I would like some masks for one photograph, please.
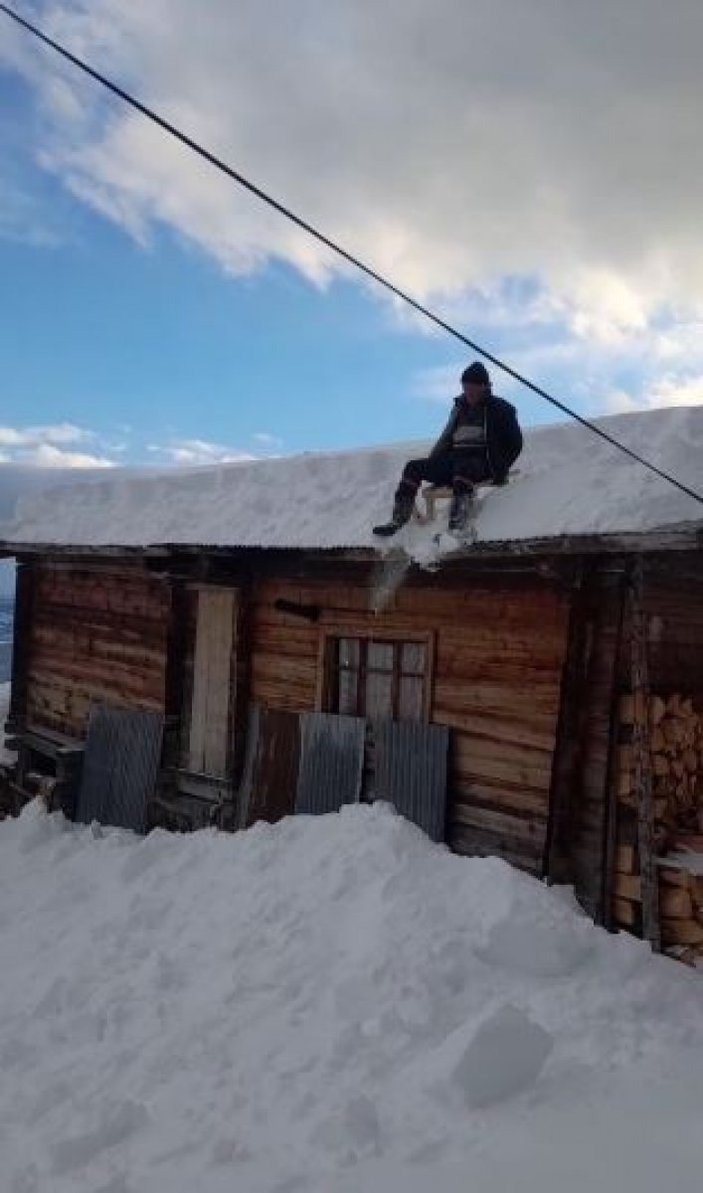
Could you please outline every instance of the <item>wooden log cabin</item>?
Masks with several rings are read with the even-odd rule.
[[[349,792],[338,800],[388,798],[427,827],[403,800],[420,772],[429,776],[435,832],[460,854],[496,855],[540,877],[570,884],[596,922],[645,934],[655,946],[703,953],[703,898],[695,864],[685,864],[703,842],[703,525],[697,504],[570,426],[531,432],[515,484],[487,494],[477,517],[478,542],[443,555],[433,544],[434,526],[410,526],[393,549],[380,554],[367,529],[385,508],[403,455],[383,450],[234,465],[187,474],[92,482],[47,493],[19,512],[0,549],[18,561],[12,698],[7,729],[20,752],[12,786],[21,800],[43,780],[53,783],[67,812],[75,814],[88,726],[99,708],[150,714],[164,731],[141,827],[242,826],[295,811],[311,728],[331,740],[336,767],[318,781]],[[672,410],[609,420],[609,431],[676,448],[672,469],[692,483],[703,442],[703,411]],[[685,817],[673,797],[665,800],[652,710],[669,701],[688,718]],[[416,727],[389,751],[381,726]],[[365,726],[349,763],[347,725]],[[659,897],[661,870],[674,892],[691,883],[686,895]],[[688,914],[688,929],[671,928],[677,907]],[[613,529],[598,526],[610,501]],[[572,501],[574,485],[593,499]],[[104,805],[107,822],[124,822]]]

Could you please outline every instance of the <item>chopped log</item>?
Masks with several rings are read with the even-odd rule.
[[[633,749],[631,745],[620,745],[617,749],[617,764],[620,773],[631,772],[634,766],[634,760]]]
[[[635,709],[634,696],[631,694],[627,694],[620,697],[619,706],[619,720],[622,725],[633,725],[635,718]]]
[[[614,889],[616,897],[637,902],[641,901],[641,881],[639,877],[620,873],[616,873],[615,878]]]
[[[652,757],[652,768],[655,776],[665,776],[669,774],[670,768],[670,764],[667,758],[662,754],[654,754]]]
[[[696,717],[693,707],[692,699],[690,697],[680,701],[680,715],[685,717],[688,719]]]
[[[662,698],[653,694],[648,701],[648,713],[650,726],[654,728],[658,726],[666,714],[666,704]]]
[[[688,920],[693,918],[693,903],[688,889],[683,887],[665,887],[660,892],[660,911],[663,918]]]
[[[635,850],[633,845],[624,845],[622,844],[617,846],[615,860],[615,867],[617,872],[630,875],[634,873],[635,867]]]
[[[615,897],[613,904],[614,917],[617,925],[627,928],[631,928],[635,926],[638,914],[638,909],[636,905],[628,900]]]
[[[691,747],[685,751],[683,758],[683,764],[686,770],[691,774],[695,774],[698,768],[698,760],[696,752]]]
[[[659,871],[660,877],[662,884],[667,886],[688,888],[689,882],[689,876],[685,871],[671,867],[662,867]]]
[[[635,697],[635,722],[633,730],[634,772],[634,789],[637,801],[638,843],[642,905],[642,934],[655,952],[661,950],[661,939],[658,900],[659,883],[655,863],[655,831],[652,786],[652,765],[648,723],[646,714],[649,685],[646,618],[644,611],[644,563],[641,555],[635,558],[630,576],[628,609],[630,628],[630,665],[631,687]],[[642,706],[643,715],[638,715],[638,703]]]
[[[633,778],[631,773],[625,772],[618,775],[618,784],[617,788],[618,798],[625,803],[630,803],[627,797],[631,795],[633,787]]]
[[[703,945],[703,925],[694,920],[662,919],[661,924],[662,941],[668,945],[692,945],[699,946]]]
[[[652,730],[650,741],[651,749],[653,753],[662,753],[666,748],[667,743],[663,731],[658,726]]]
[[[677,717],[680,715],[681,697],[679,694],[674,694],[667,699],[666,706],[666,710],[667,714],[673,717]]]
[[[677,945],[669,946],[664,949],[666,956],[693,968],[697,968],[698,960],[698,955],[696,950],[687,946]]]

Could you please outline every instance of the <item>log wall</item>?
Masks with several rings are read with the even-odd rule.
[[[126,707],[163,711],[164,703],[170,596],[166,582],[135,569],[88,568],[44,563],[31,566],[31,615],[27,625],[25,706],[21,713],[28,724],[82,738],[91,703],[103,701]]]
[[[542,871],[562,670],[566,648],[569,602],[567,593],[534,576],[475,578],[465,573],[462,582],[405,580],[382,614],[372,612],[373,595],[372,578],[297,581],[274,578],[253,583],[251,617],[251,699],[265,707],[299,711],[320,707],[323,687],[321,641],[327,633],[353,637],[355,633],[434,635],[434,660],[429,720],[452,729],[449,788],[449,841],[458,852],[497,854],[535,872]],[[275,609],[277,599],[320,608],[320,618],[316,623]]]

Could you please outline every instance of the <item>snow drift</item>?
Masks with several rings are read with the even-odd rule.
[[[567,892],[547,888],[496,860],[456,858],[383,806],[346,808],[340,815],[291,819],[233,836],[207,831],[184,837],[156,831],[143,840],[118,830],[78,827],[32,804],[18,820],[0,824],[0,1185],[4,1193],[309,1193],[426,1193],[611,1190],[656,1193],[699,1189],[703,1164],[703,988],[698,975],[661,958],[630,937],[609,937],[579,913]]]

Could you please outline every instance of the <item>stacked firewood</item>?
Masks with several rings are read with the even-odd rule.
[[[674,694],[668,698],[653,694],[648,699],[646,710],[650,751],[648,764],[651,769],[654,850],[658,856],[658,900],[662,947],[685,960],[703,955],[703,871],[703,867],[696,864],[684,869],[662,864],[667,851],[703,852],[703,717],[695,711],[691,700]],[[643,718],[635,696],[621,697],[619,743],[617,753],[618,837],[614,891],[614,914],[617,925],[636,932],[641,930],[642,915],[640,867],[637,846],[638,799],[632,729],[635,719]]]
[[[692,701],[675,694],[667,699],[655,695],[648,698],[648,712],[655,822],[661,838],[661,828],[672,834],[703,832],[703,718],[693,709]],[[625,806],[637,807],[634,776],[635,764],[633,747],[626,741],[618,747],[618,797]],[[620,703],[621,742],[627,738],[635,716],[635,696],[623,696]]]

